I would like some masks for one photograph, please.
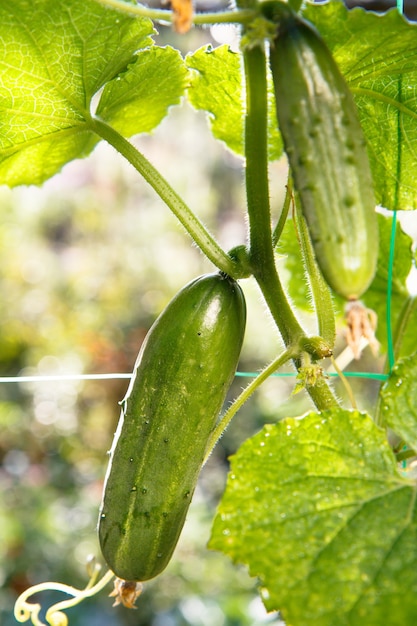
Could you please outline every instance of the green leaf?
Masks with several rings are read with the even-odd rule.
[[[303,15],[315,24],[331,50],[353,93],[367,140],[378,203],[391,210],[417,208],[417,185],[415,176],[417,140],[417,63],[417,25],[406,21],[395,8],[381,15],[359,9],[347,10],[342,2],[328,2],[318,6],[308,5]]]
[[[227,45],[223,45],[214,49],[210,46],[204,46],[186,57],[186,65],[194,71],[191,76],[191,83],[188,92],[188,98],[193,107],[199,110],[207,111],[210,119],[211,127],[214,136],[227,144],[230,149],[238,154],[242,155],[244,151],[244,123],[241,56],[237,53],[232,52]]]
[[[416,402],[417,396],[417,352],[413,355],[399,360],[396,364],[391,372],[390,377],[381,389],[381,415],[385,425],[389,426],[393,431],[403,439],[405,443],[413,449],[417,451],[417,406]]]
[[[16,0],[12,3],[2,3],[0,9],[0,182],[12,186],[23,184],[39,184],[60,170],[65,163],[90,152],[99,138],[90,130],[94,99],[104,86],[103,102],[97,106],[101,117],[128,134],[150,131],[158,124],[171,104],[177,104],[184,91],[186,71],[178,54],[171,49],[148,49],[152,44],[153,25],[149,19],[131,17],[101,6],[92,0],[39,0],[35,2]]]
[[[125,73],[108,83],[104,89],[97,111],[97,115],[108,122],[122,134],[129,137],[134,134],[152,131],[166,115],[168,107],[178,104],[186,86],[186,81],[188,74],[181,56],[178,51],[170,47],[161,48],[154,46],[141,52]]]
[[[193,70],[190,87],[188,91],[188,98],[194,109],[207,111],[213,135],[227,145],[229,149],[240,155],[244,155],[244,127],[245,105],[244,100],[241,55],[230,50],[226,44],[214,49],[210,46],[205,46],[186,56],[186,65]],[[280,157],[282,153],[282,142],[277,126],[272,84],[270,80],[269,94],[268,143],[269,159],[274,160]]]
[[[258,434],[246,442],[232,459],[227,486],[213,526],[210,547],[225,552],[235,561],[247,564],[251,575],[260,578],[262,598],[268,610],[280,610],[285,621],[292,626],[382,626],[412,625],[417,619],[417,520],[415,483],[401,477],[383,431],[365,414],[338,409],[318,414],[312,413],[301,419],[286,419],[275,425],[268,425]]]
[[[0,64],[0,182],[12,186],[21,184],[40,183],[55,173],[67,162],[90,151],[96,140],[89,131],[87,121],[90,114],[91,99],[102,86],[124,69],[137,49],[150,44],[153,28],[150,20],[136,20],[106,9],[89,0],[78,2],[74,0],[41,0],[36,2],[16,1],[0,5],[0,38],[2,50]]]
[[[369,288],[362,298],[367,307],[376,312],[378,319],[377,337],[381,344],[382,350],[386,351],[387,345],[387,299],[389,275],[389,261],[391,244],[392,218],[387,216],[379,215],[379,248],[377,270],[375,277]],[[391,311],[391,325],[394,330],[401,311],[409,296],[406,281],[412,266],[413,257],[412,246],[413,242],[410,236],[403,232],[399,223],[397,222],[395,231],[394,250],[394,260],[392,276]],[[410,332],[414,330],[410,327],[406,330],[408,338]]]

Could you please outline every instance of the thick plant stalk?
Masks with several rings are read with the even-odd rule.
[[[298,349],[299,357],[309,344],[309,339],[294,314],[281,284],[275,263],[269,199],[267,136],[267,99],[266,60],[263,46],[260,45],[243,50],[246,84],[247,110],[245,124],[246,187],[250,235],[250,256],[253,273],[288,350]],[[315,385],[305,386],[319,411],[339,405],[329,386],[327,380],[320,378]],[[295,358],[296,368],[300,367],[299,358]]]
[[[249,217],[251,265],[255,276],[282,336],[286,346],[297,342],[298,338],[305,334],[290,306],[279,279],[275,264],[274,251],[272,243],[271,221],[269,201],[267,142],[267,105],[266,64],[264,51],[260,45],[243,51],[246,79],[247,107],[245,126],[246,178],[247,206]]]

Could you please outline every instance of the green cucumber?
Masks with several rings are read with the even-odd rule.
[[[265,16],[276,24],[276,30],[270,46],[270,63],[275,93],[278,122],[294,180],[294,186],[299,195],[303,213],[307,222],[318,263],[327,282],[334,291],[346,299],[356,299],[367,289],[375,274],[378,251],[378,228],[372,179],[365,141],[352,95],[328,48],[314,27],[281,2],[265,2],[261,6]]]
[[[152,326],[139,353],[131,383],[122,404],[121,415],[111,450],[100,511],[98,532],[102,553],[110,569],[120,578],[130,581],[146,581],[158,575],[168,564],[180,535],[206,452],[207,442],[215,425],[236,370],[244,335],[246,316],[245,300],[240,286],[232,279],[218,272],[200,277],[185,286],[168,305]]]

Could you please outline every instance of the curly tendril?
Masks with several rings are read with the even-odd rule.
[[[101,579],[97,582],[101,569],[101,565],[95,562],[89,568],[90,580],[84,589],[77,589],[71,586],[60,583],[52,582],[47,582],[35,585],[23,592],[16,601],[14,609],[14,617],[18,622],[23,623],[30,620],[34,626],[68,626],[68,618],[62,611],[78,604],[88,597],[93,596],[103,589],[114,577],[114,573],[108,570]],[[34,603],[28,602],[28,598],[35,594],[47,590],[59,591],[73,597],[70,599],[59,602],[51,606],[46,612],[45,617],[47,624],[42,621],[39,616],[42,606],[38,603]]]

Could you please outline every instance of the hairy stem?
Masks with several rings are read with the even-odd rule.
[[[245,124],[246,181],[247,204],[250,234],[250,255],[253,272],[283,338],[285,345],[295,344],[304,333],[290,306],[283,289],[276,269],[272,237],[269,198],[267,140],[267,98],[266,65],[264,50],[260,45],[246,50],[243,52],[246,80],[247,108]]]
[[[295,220],[297,235],[300,245],[309,285],[310,291],[317,317],[319,334],[329,346],[331,351],[334,346],[336,335],[336,327],[334,309],[331,292],[321,272],[316,260],[307,224],[299,206],[298,198],[296,201]]]
[[[317,381],[315,385],[306,385],[306,390],[310,396],[310,397],[319,411],[322,411],[334,408],[341,407],[333,391],[324,377],[320,377]]]
[[[342,370],[338,366],[336,359],[332,355],[331,360],[332,364],[342,383],[348,396],[352,406],[353,410],[358,410],[358,408],[354,394],[352,388]]]
[[[129,161],[133,166],[152,187],[160,197],[164,201],[181,223],[197,245],[213,264],[217,266],[220,270],[235,278],[240,278],[239,267],[219,245],[211,234],[178,194],[172,188],[155,167],[127,140],[114,129],[101,120],[94,118],[91,122],[92,128],[100,137],[104,139]]]
[[[399,314],[394,334],[393,343],[393,356],[396,360],[399,358],[403,341],[409,324],[412,319],[416,309],[417,303],[417,297],[413,296],[409,296],[405,302]],[[382,404],[381,395],[379,395],[375,411],[374,420],[377,425],[383,426],[382,413]],[[391,368],[388,356],[385,363],[384,371],[388,374]]]
[[[282,209],[279,219],[274,229],[272,236],[272,243],[274,250],[278,243],[286,222],[290,207],[293,195],[293,184],[289,173],[286,188],[286,192]]]
[[[246,105],[245,138],[247,208],[248,212],[251,268],[285,344],[288,350],[298,349],[298,355],[306,334],[295,316],[284,291],[276,268],[271,223],[268,176],[267,126],[268,113],[266,64],[264,47],[259,45],[255,47],[245,48],[243,54],[246,83]],[[322,410],[339,405],[326,380],[322,378],[316,385],[305,386],[318,409]],[[298,357],[295,357],[295,365],[299,367]]]
[[[295,356],[294,350],[286,350],[286,351],[279,356],[258,375],[243,391],[234,401],[225,413],[217,425],[210,438],[207,446],[205,459],[204,464],[210,455],[215,445],[226,429],[232,419],[237,412],[261,384],[279,368]]]

